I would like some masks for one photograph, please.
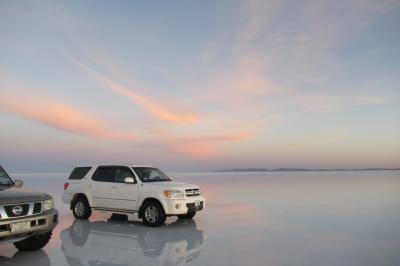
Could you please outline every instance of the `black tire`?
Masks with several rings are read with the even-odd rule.
[[[77,219],[85,220],[89,219],[92,213],[91,208],[85,196],[78,196],[71,204],[71,208],[73,212],[74,217]]]
[[[50,231],[45,233],[37,235],[32,236],[24,240],[17,242],[14,243],[14,245],[18,250],[23,251],[35,251],[40,249],[47,245],[47,244],[50,240],[52,235],[52,231]]]
[[[178,218],[181,219],[191,219],[196,215],[196,211],[192,212],[190,212],[186,214],[180,215],[178,215]]]
[[[142,209],[141,217],[143,221],[147,226],[156,227],[163,225],[165,223],[166,217],[164,210],[162,206],[158,201],[152,200],[153,201],[148,201],[144,203],[141,209]]]

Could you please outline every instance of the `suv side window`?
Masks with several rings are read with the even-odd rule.
[[[116,167],[115,176],[115,182],[122,183],[126,182],[123,180],[127,177],[131,177],[135,179],[134,176],[133,172],[127,167]],[[136,179],[135,182],[136,184]]]
[[[135,180],[133,172],[128,168],[130,167],[118,166],[99,166],[91,178],[95,181],[104,182],[109,182],[124,183],[124,179],[127,177],[133,177]],[[136,179],[135,182],[136,184]]]
[[[94,181],[105,182],[114,182],[116,169],[115,167],[101,166],[99,167],[98,167],[92,177],[92,178]]]
[[[71,173],[69,177],[70,180],[79,180],[83,179],[84,176],[90,171],[92,167],[76,167]]]

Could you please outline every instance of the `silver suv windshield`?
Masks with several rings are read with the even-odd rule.
[[[132,167],[132,168],[135,172],[139,178],[142,182],[157,182],[168,181],[172,181],[165,173],[160,170],[156,168],[148,167]]]
[[[14,185],[14,183],[3,168],[0,165],[0,189],[6,187],[8,187]]]

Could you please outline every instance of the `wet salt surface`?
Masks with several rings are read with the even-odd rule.
[[[349,265],[353,266],[386,265],[400,265],[400,171],[359,172],[231,173],[212,173],[170,174],[178,181],[200,184],[207,198],[207,209],[197,214],[194,220],[184,222],[168,217],[166,226],[159,228],[146,228],[134,214],[127,220],[110,220],[110,215],[95,212],[89,221],[76,221],[61,199],[65,175],[49,174],[13,175],[14,179],[24,179],[24,189],[46,192],[54,196],[56,206],[61,215],[60,223],[54,231],[51,241],[42,251],[25,253],[19,252],[11,245],[0,245],[0,265],[55,265],[59,266],[104,265],[298,265]]]

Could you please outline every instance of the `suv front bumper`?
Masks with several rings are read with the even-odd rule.
[[[186,214],[191,212],[204,210],[206,203],[206,199],[202,196],[195,196],[197,197],[193,197],[182,199],[167,199],[165,200],[166,204],[166,208],[165,209],[166,215],[179,215]]]
[[[54,229],[58,223],[59,217],[57,209],[52,209],[54,210],[47,211],[37,215],[33,215],[20,218],[16,218],[0,220],[0,244],[7,243],[17,242],[32,236],[45,233]],[[20,231],[12,232],[11,228],[12,224],[25,222],[29,225],[26,228]]]

